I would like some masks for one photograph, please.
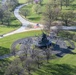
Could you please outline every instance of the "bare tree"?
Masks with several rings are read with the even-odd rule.
[[[38,4],[34,4],[33,6],[33,10],[37,13],[35,14],[39,14],[41,11],[41,6]]]
[[[58,6],[53,6],[49,3],[46,5],[45,12],[43,12],[43,18],[44,26],[44,30],[49,31],[50,31],[50,27],[52,26],[52,22],[56,20],[58,16],[60,10],[56,7]]]
[[[32,72],[35,67],[34,64],[34,60],[30,58],[27,58],[24,62],[23,64],[24,68],[25,69],[26,69],[29,75],[31,75],[31,70]]]
[[[15,74],[20,75],[26,75],[25,71],[22,66],[21,63],[20,59],[17,59],[13,61],[8,67],[4,75],[17,75]]]
[[[11,17],[11,12],[8,10],[4,12],[4,19],[8,26],[10,25]]]
[[[76,43],[76,34],[74,34],[73,39]]]
[[[41,56],[39,55],[37,55],[35,59],[35,63],[36,63],[39,70],[40,67],[42,63],[43,65],[43,61]]]
[[[76,15],[73,11],[67,11],[65,12],[61,12],[61,16],[60,14],[61,18],[61,19],[65,24],[66,26],[69,25],[69,22],[72,21],[72,23],[75,18],[75,14]]]
[[[10,6],[13,10],[18,4],[18,0],[6,0],[6,3],[10,9]]]
[[[24,53],[27,59],[28,53],[28,49],[26,45],[24,48]]]
[[[22,9],[20,13],[26,17],[27,16],[31,13],[30,12],[28,9]]]
[[[39,4],[42,5],[43,0],[39,0]]]
[[[48,64],[51,57],[52,53],[51,51],[51,48],[48,47],[44,49],[46,57],[47,62]]]

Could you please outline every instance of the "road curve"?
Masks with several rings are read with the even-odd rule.
[[[12,32],[5,34],[1,37],[0,38],[1,38],[14,34],[23,32],[28,31],[36,30],[40,30],[42,28],[38,28],[34,29],[36,28],[29,29],[28,30],[27,25],[31,24],[36,25],[36,23],[32,23],[28,21],[23,18],[22,17],[19,13],[19,9],[28,4],[24,4],[22,5],[21,5],[15,8],[14,13],[15,17],[22,23],[22,26],[18,29]]]
[[[22,26],[18,29],[12,32],[5,34],[1,37],[0,38],[1,38],[14,34],[23,32],[28,31],[36,30],[40,30],[42,28],[38,28],[34,29],[36,28],[29,29],[28,30],[27,25],[31,24],[36,25],[36,23],[33,23],[26,20],[19,14],[19,9],[26,5],[27,5],[29,4],[24,4],[22,5],[21,5],[15,8],[14,13],[15,17],[22,23]],[[62,26],[61,29],[66,30],[76,30],[76,26]],[[56,28],[58,27],[55,26],[51,27],[51,29],[58,29]],[[40,26],[42,26],[41,23]]]

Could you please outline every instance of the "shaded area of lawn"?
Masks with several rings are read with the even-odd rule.
[[[16,34],[2,38],[1,40],[0,38],[0,55],[2,55],[10,53],[11,44],[15,41],[19,39],[32,36],[39,35],[41,34],[41,31],[39,30],[35,31],[30,31],[17,34]],[[5,70],[7,69],[8,63],[11,61],[8,59],[3,59],[5,60],[0,60],[0,75],[4,75]],[[10,57],[10,59],[11,59],[11,58]]]
[[[0,75],[4,75],[5,70],[6,70],[8,65],[10,62],[10,61],[6,59],[4,60],[0,60]]]
[[[72,66],[65,64],[54,64],[50,63],[46,65],[43,65],[40,70],[39,68],[33,75],[76,75],[76,66]]]
[[[9,50],[11,49],[0,46],[0,56],[7,53],[7,54],[11,51]]]
[[[76,10],[76,4],[72,4],[71,6],[70,4],[70,8],[74,10]]]
[[[11,32],[17,29],[21,26],[21,24],[15,17],[13,13],[12,13],[10,21],[10,25],[7,24],[7,22],[4,22],[2,25],[0,21],[0,35],[5,34],[9,32]]]
[[[29,19],[31,21],[35,22],[39,22],[41,18],[40,16],[30,16],[26,18]]]

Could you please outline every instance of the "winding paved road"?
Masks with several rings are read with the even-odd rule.
[[[21,17],[19,13],[19,9],[28,4],[24,4],[22,5],[21,5],[15,8],[14,13],[15,17],[22,23],[22,25],[18,30],[8,33],[4,35],[2,36],[4,37],[0,37],[1,38],[14,34],[23,32],[28,31],[36,30],[40,30],[41,28],[34,29],[36,28],[31,29],[27,29],[27,25],[31,24],[36,25],[36,23],[32,23],[28,21]],[[69,27],[63,26],[62,29],[67,30],[76,30],[76,26],[71,26]],[[3,56],[0,56],[0,59],[3,59],[13,55],[9,54],[7,56],[7,54]],[[55,26],[53,27],[51,28],[53,29],[57,29],[57,27]],[[42,26],[42,25],[41,24],[41,26]]]
[[[29,29],[28,30],[27,25],[32,24],[32,25],[36,25],[36,23],[33,23],[26,20],[19,14],[19,9],[26,5],[27,5],[29,4],[25,4],[21,5],[15,8],[14,13],[15,17],[22,23],[22,26],[18,29],[14,31],[3,35],[3,37],[0,37],[1,38],[14,34],[23,32],[28,31],[36,30],[40,30],[42,28],[38,28],[34,29],[36,28]],[[68,27],[66,26],[62,26],[62,29],[67,30],[76,30],[76,26],[72,26]],[[58,29],[56,28],[58,27],[55,26],[51,27],[51,29]],[[40,26],[42,26],[41,23]],[[4,0],[4,1],[5,1],[6,0]]]
[[[32,23],[28,21],[23,18],[22,17],[19,13],[19,9],[28,4],[24,4],[22,5],[21,5],[15,8],[14,13],[15,17],[22,23],[22,26],[18,29],[14,31],[3,35],[3,37],[0,37],[1,38],[14,34],[23,32],[28,31],[36,30],[40,30],[42,28],[34,28],[28,29],[27,26],[31,24],[32,25],[36,25],[36,23]],[[41,26],[41,25],[40,24],[40,26]]]

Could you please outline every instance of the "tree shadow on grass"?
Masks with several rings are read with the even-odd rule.
[[[5,54],[9,54],[10,53],[10,49],[8,48],[7,48],[0,46],[0,56],[4,55]]]
[[[32,20],[34,21],[35,20],[40,20],[40,17],[30,17],[27,19]]]
[[[39,75],[76,75],[76,66],[72,66],[65,64],[50,64],[46,65],[43,65],[42,68],[37,70],[36,73]]]
[[[6,59],[0,59],[0,75],[4,75],[5,71],[6,70],[8,65],[9,65],[10,61]]]
[[[13,25],[7,25],[8,28],[14,28],[22,26],[20,25],[22,24],[17,25],[16,23],[16,25],[12,24]]]
[[[74,4],[70,5],[71,8],[75,10],[76,8],[76,4]]]
[[[60,46],[56,44],[53,44],[53,49],[52,47],[53,54],[56,54],[56,56],[61,57],[62,57],[66,54],[76,54],[76,53],[72,52],[73,49],[74,51],[74,48],[70,48],[72,47],[65,49],[67,48],[60,48]]]

